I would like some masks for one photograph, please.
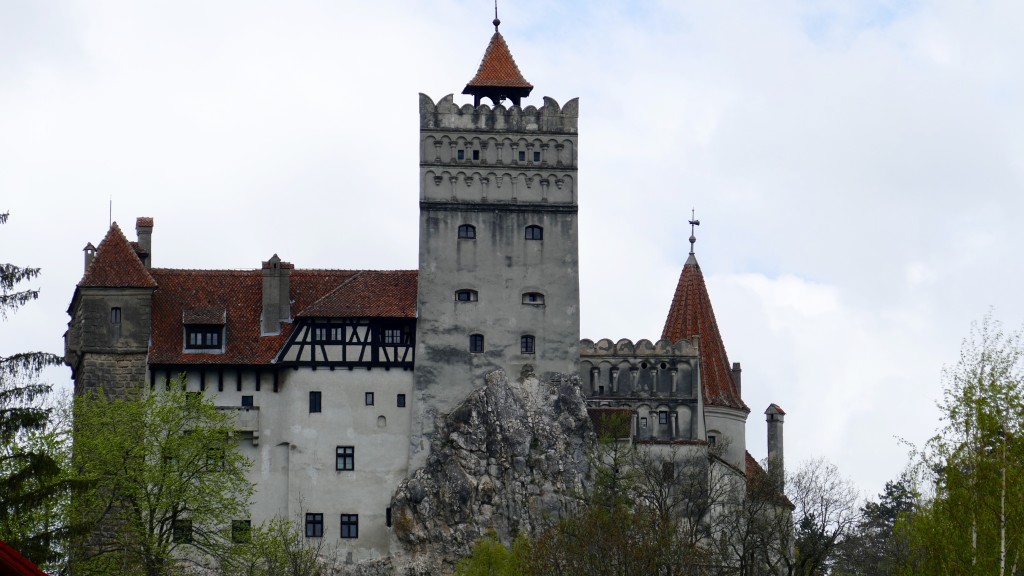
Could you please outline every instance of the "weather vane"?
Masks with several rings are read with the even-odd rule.
[[[691,246],[690,255],[694,255],[694,245],[696,241],[695,234],[695,226],[700,226],[700,221],[695,218],[695,210],[691,208],[691,219],[688,221],[691,226],[691,235],[689,239]]]

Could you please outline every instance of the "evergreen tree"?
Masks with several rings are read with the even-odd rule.
[[[61,554],[59,543],[67,534],[68,526],[59,515],[63,509],[60,503],[66,499],[69,484],[62,471],[62,460],[67,458],[66,445],[59,440],[61,431],[52,418],[52,410],[44,403],[52,387],[39,381],[40,372],[47,367],[60,365],[60,356],[45,352],[23,352],[0,356],[0,486],[0,538],[37,564],[44,564],[57,560]],[[21,284],[37,277],[41,271],[37,268],[21,267],[8,263],[0,263],[0,319],[5,319],[24,305],[37,298],[40,292],[35,289],[20,289]],[[9,214],[0,215],[0,224],[6,223]]]

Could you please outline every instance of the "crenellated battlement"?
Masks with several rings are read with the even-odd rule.
[[[588,357],[598,360],[609,358],[652,358],[661,357],[665,358],[694,357],[698,355],[699,342],[683,340],[674,343],[669,340],[661,339],[654,343],[646,339],[641,339],[634,344],[630,339],[621,339],[616,342],[606,339],[602,339],[596,342],[584,338],[580,343],[580,354],[582,359]]]
[[[539,108],[531,105],[525,107],[497,105],[493,108],[485,104],[475,107],[470,104],[459,106],[454,103],[454,97],[451,93],[435,103],[429,96],[420,93],[420,114],[421,130],[486,130],[521,133],[530,132],[576,134],[578,129],[578,98],[573,98],[561,106],[551,97],[543,97],[544,105]]]

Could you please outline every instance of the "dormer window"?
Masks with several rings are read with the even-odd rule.
[[[525,240],[543,240],[543,227],[536,225],[531,225],[526,227],[525,232]]]
[[[468,289],[464,289],[456,292],[455,297],[456,301],[461,302],[476,302],[478,299],[478,295],[477,291]]]
[[[223,347],[223,325],[185,325],[185,348],[189,350],[221,350]]]
[[[542,305],[545,303],[545,299],[544,294],[536,292],[527,292],[522,295],[522,304],[527,305]]]
[[[476,231],[475,226],[468,224],[463,224],[458,227],[458,239],[476,239]]]

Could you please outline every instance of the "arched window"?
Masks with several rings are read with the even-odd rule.
[[[481,334],[472,334],[469,338],[469,347],[471,353],[480,353],[484,351],[484,336]]]
[[[538,292],[527,292],[522,295],[522,303],[528,305],[543,305],[545,302],[545,298],[543,294]]]
[[[535,337],[532,335],[523,335],[521,338],[521,354],[535,354]]]
[[[476,302],[478,299],[478,292],[474,290],[468,289],[464,289],[456,291],[455,296],[455,300],[459,302]]]
[[[543,227],[536,225],[531,225],[526,227],[525,232],[525,240],[543,240]]]
[[[463,224],[458,227],[458,239],[476,239],[476,231],[475,226],[468,224]]]

